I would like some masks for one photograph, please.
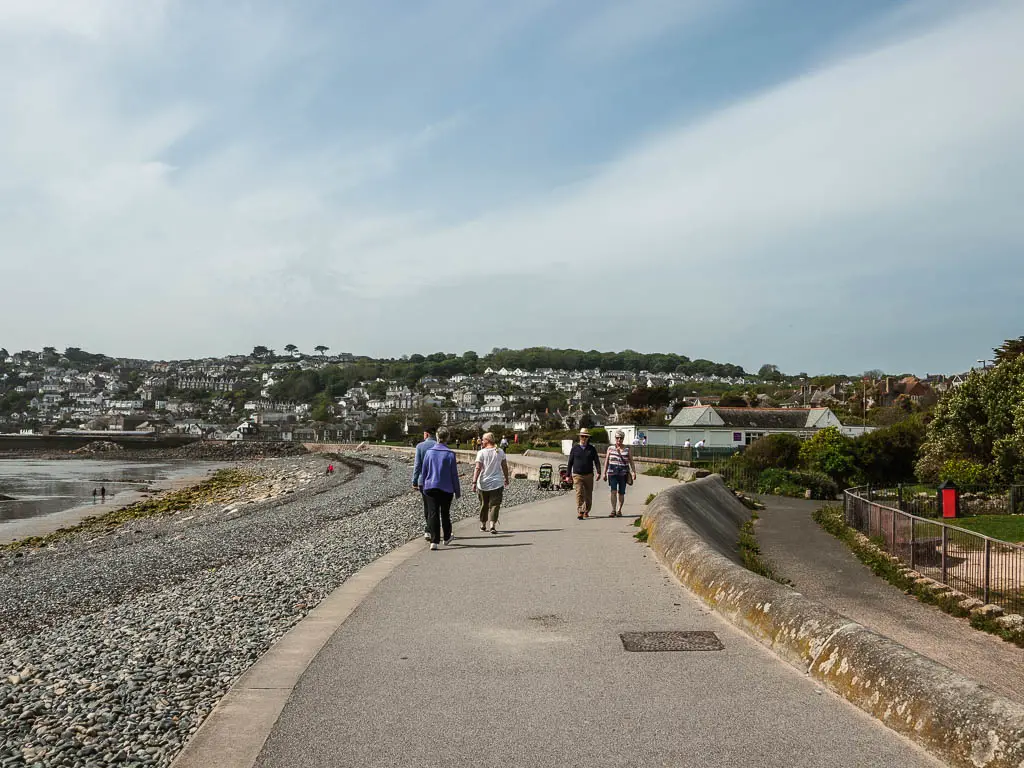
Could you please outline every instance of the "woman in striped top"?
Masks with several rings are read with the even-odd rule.
[[[610,517],[621,517],[624,503],[627,484],[636,478],[636,471],[630,447],[624,444],[625,433],[621,430],[617,430],[614,434],[614,444],[608,448],[605,457],[605,477],[610,487],[612,511]]]

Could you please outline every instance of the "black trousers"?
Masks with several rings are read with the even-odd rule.
[[[432,543],[440,543],[442,533],[445,540],[451,538],[452,532],[452,525],[450,515],[450,510],[454,494],[437,489],[429,489],[424,494],[428,511],[427,518],[428,530],[430,534]]]
[[[427,497],[426,492],[421,490],[421,494],[423,502],[424,516],[424,533],[430,533],[429,518],[429,505]]]

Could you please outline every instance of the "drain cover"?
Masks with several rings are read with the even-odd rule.
[[[722,650],[724,647],[714,632],[706,631],[655,631],[651,632],[626,632],[619,634],[625,651],[640,652],[673,651],[703,651]]]

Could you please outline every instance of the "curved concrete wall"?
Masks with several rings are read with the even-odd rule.
[[[1003,698],[963,676],[892,641],[786,587],[744,569],[735,551],[739,528],[750,515],[717,475],[664,490],[651,504],[642,520],[651,548],[680,581],[728,619],[802,671],[950,764],[974,768],[1021,768],[1024,764],[1024,706]]]

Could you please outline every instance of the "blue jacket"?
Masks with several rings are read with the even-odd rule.
[[[436,444],[425,452],[421,474],[422,481],[421,486],[425,492],[433,489],[437,489],[453,494],[457,497],[461,497],[461,490],[456,457],[453,451],[443,444]]]
[[[412,475],[412,484],[417,486],[421,485],[420,480],[423,463],[423,457],[426,452],[436,444],[436,440],[432,437],[421,442],[416,446],[414,463]]]

